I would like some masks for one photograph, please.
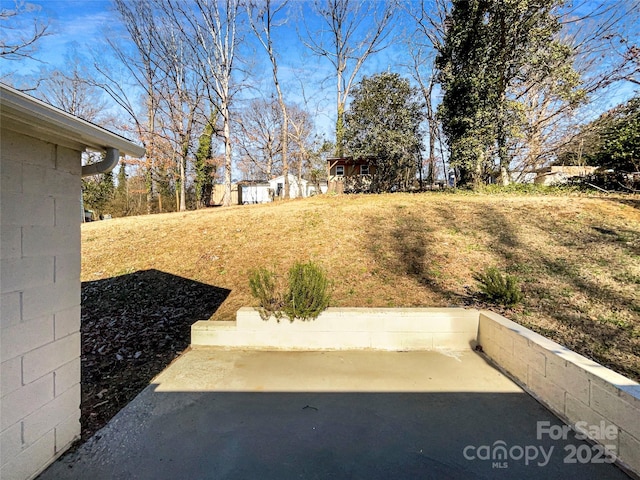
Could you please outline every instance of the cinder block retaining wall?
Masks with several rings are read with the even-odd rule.
[[[623,465],[636,474],[640,476],[640,385],[629,379],[493,312],[481,311],[479,315],[478,340],[485,354],[528,392],[571,426],[583,421],[590,426],[614,426],[618,434],[596,441],[603,445],[611,445]]]
[[[397,309],[375,308],[370,309],[356,308],[328,308],[317,320],[291,322],[284,317],[279,323],[273,318],[268,321],[262,320],[254,308],[243,307],[237,313],[237,320],[233,322],[200,321],[192,326],[192,345],[209,345],[266,349],[306,350],[369,349],[392,350],[429,350],[441,348],[456,350],[470,349],[470,342],[475,341],[477,334],[478,315],[476,310],[457,308],[433,308]]]
[[[640,477],[640,385],[534,332],[492,312],[458,308],[404,308],[398,309],[330,308],[314,321],[262,320],[254,308],[239,309],[236,322],[199,321],[192,326],[192,345],[258,349],[316,350],[363,349],[398,350],[444,350],[465,351],[481,344],[484,354],[533,396],[571,426],[583,421],[590,426],[615,426],[618,432],[613,439],[595,440],[604,445],[613,445],[620,464]]]

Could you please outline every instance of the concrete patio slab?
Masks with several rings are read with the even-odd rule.
[[[188,351],[165,370],[140,395],[89,441],[53,464],[38,478],[42,480],[101,479],[234,479],[415,478],[426,479],[545,478],[618,479],[629,478],[615,466],[605,463],[606,458],[595,446],[576,439],[573,431],[562,431],[563,423],[475,352],[454,353],[427,351],[403,352],[358,351],[311,352],[249,351],[200,348]]]

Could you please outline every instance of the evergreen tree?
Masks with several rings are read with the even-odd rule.
[[[115,189],[112,172],[106,173],[86,178],[82,180],[82,191],[84,208],[93,210],[99,218],[108,211],[106,210],[111,201],[114,197]]]
[[[121,160],[117,176],[117,182],[113,200],[110,205],[113,211],[111,213],[117,216],[126,216],[131,213],[130,204],[128,184],[128,179],[126,171],[126,164],[124,160]]]
[[[345,138],[348,152],[355,157],[368,157],[375,168],[371,190],[375,192],[399,190],[406,190],[414,183],[422,149],[420,124],[425,117],[424,104],[417,89],[411,86],[408,80],[395,73],[381,73],[370,77],[366,77],[352,88],[351,102],[345,116]]]
[[[440,47],[436,62],[444,95],[440,111],[444,132],[450,151],[452,165],[458,169],[463,183],[479,185],[484,170],[499,167],[503,182],[507,182],[510,159],[509,149],[518,135],[521,122],[520,113],[521,107],[511,93],[513,88],[532,77],[547,73],[550,64],[545,60],[556,54],[554,35],[559,31],[560,25],[555,10],[561,3],[557,0],[454,0],[451,12],[447,19],[447,28],[444,43]]]
[[[602,146],[595,154],[592,162],[601,167],[627,172],[640,172],[640,97],[636,96],[628,102],[611,113],[611,120],[604,130]]]
[[[127,197],[127,183],[126,164],[124,160],[121,160],[117,178],[116,194],[121,197]]]
[[[442,122],[442,127],[450,152],[450,165],[458,170],[460,183],[465,184],[478,184],[486,159],[487,151],[494,136],[494,126],[491,117],[491,102],[490,98],[493,93],[486,79],[488,66],[486,60],[490,39],[489,28],[485,21],[487,2],[458,0],[454,0],[451,12],[447,19],[447,29],[444,43],[440,48],[435,64],[439,70],[439,79],[444,93],[439,112]]]
[[[582,127],[580,132],[559,157],[560,162],[568,164],[587,164],[629,173],[640,171],[640,96],[636,96],[624,104],[617,106],[601,115],[595,120]]]

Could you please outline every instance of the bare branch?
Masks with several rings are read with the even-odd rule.
[[[307,34],[303,42],[315,55],[326,58],[334,68],[336,75],[336,99],[337,113],[336,140],[337,154],[342,155],[342,129],[344,110],[348,96],[360,70],[367,58],[389,46],[388,39],[392,29],[392,20],[396,12],[396,2],[392,0],[385,0],[377,2],[371,2],[364,0],[315,0],[314,7],[322,22],[322,28],[312,31],[306,26]]]
[[[272,30],[278,23],[275,18],[277,14],[285,9],[287,2],[286,0],[274,6],[271,0],[265,0],[265,3],[260,7],[253,3],[247,3],[247,12],[251,28],[268,55],[272,66],[272,75],[275,89],[277,93],[282,119],[282,131],[281,136],[282,148],[281,152],[282,158],[284,181],[284,199],[290,198],[288,150],[288,117],[286,103],[281,89],[278,71],[278,62],[274,51],[273,44]],[[287,22],[285,18],[279,24],[282,25]]]
[[[2,7],[0,11],[0,59],[11,60],[17,60],[27,58],[40,61],[34,57],[37,48],[36,43],[42,38],[52,34],[49,30],[50,25],[49,21],[42,21],[38,14],[41,7],[23,0],[15,0],[13,8]]]

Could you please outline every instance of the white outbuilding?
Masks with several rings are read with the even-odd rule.
[[[317,192],[317,190],[313,183],[301,178],[300,181],[297,176],[290,174],[288,176],[290,188],[290,199],[309,197],[318,193],[326,193],[327,189],[326,181],[321,184],[321,192]],[[274,178],[268,182],[271,189],[274,193],[275,198],[284,198],[284,175],[282,175]]]

